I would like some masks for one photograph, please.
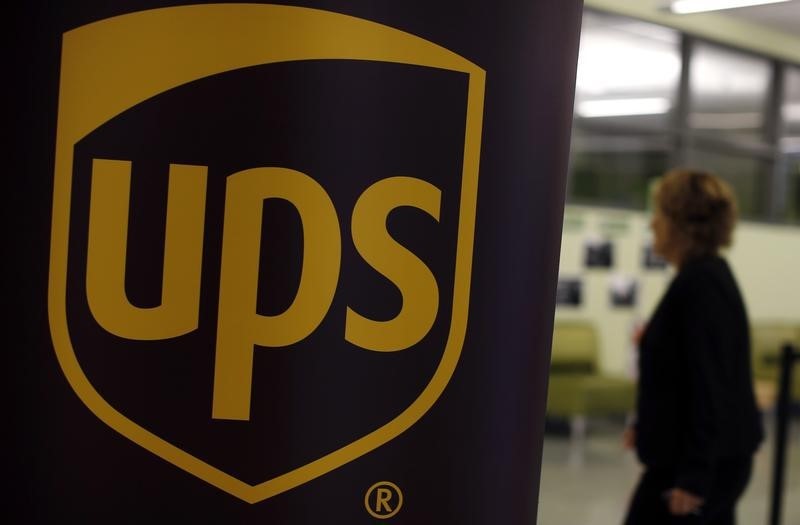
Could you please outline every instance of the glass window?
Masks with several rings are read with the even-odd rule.
[[[790,222],[800,223],[800,67],[787,66],[784,71],[784,97],[781,105],[782,135],[780,142],[780,151],[783,158],[781,163],[786,179],[786,199],[785,203],[786,217]]]
[[[788,157],[787,161],[788,171],[787,214],[790,221],[796,223],[800,223],[800,151],[796,154]]]
[[[764,218],[767,214],[768,182],[770,178],[771,163],[750,156],[701,148],[691,148],[688,152],[688,164],[694,168],[711,171],[727,181],[732,187],[738,200],[740,217],[748,219],[757,218]]]
[[[770,120],[773,60],[708,42],[692,39],[688,79],[687,101],[678,101],[681,70],[681,34],[675,30],[616,15],[591,11],[584,11],[577,76],[568,202],[638,209],[646,208],[650,181],[666,172],[679,157],[685,166],[709,170],[728,180],[736,192],[743,219],[800,221],[800,66],[785,65],[779,146],[776,150]],[[677,122],[677,107],[687,108],[686,122]]]
[[[800,154],[800,68],[792,67],[787,67],[785,71],[784,100],[781,110],[783,125],[783,137],[781,141],[781,148],[784,153],[795,154]]]
[[[571,202],[643,209],[647,204],[649,180],[663,174],[668,166],[673,141],[669,136],[677,98],[680,73],[680,35],[674,30],[624,17],[584,11],[577,75],[575,106],[575,129],[573,134],[569,198]]]
[[[766,59],[753,56],[705,43],[697,43],[692,53],[689,80],[690,94],[689,109],[689,127],[698,132],[712,134],[717,137],[745,140],[751,142],[763,142],[765,135],[765,115],[770,77],[770,64]]]
[[[584,13],[578,64],[575,106],[576,125],[593,125],[664,129],[669,125],[670,112],[675,107],[680,71],[679,35],[673,30],[631,19],[588,11]]]
[[[574,136],[570,186],[571,201],[576,203],[609,205],[626,208],[644,209],[647,204],[649,183],[652,179],[662,175],[668,167],[670,157],[669,150],[669,143],[666,137],[657,138],[643,137],[635,135],[591,135],[587,137],[579,134]]]

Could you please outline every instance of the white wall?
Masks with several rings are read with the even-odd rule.
[[[556,319],[588,319],[596,324],[600,343],[600,366],[605,372],[627,375],[632,372],[634,364],[633,349],[630,339],[635,326],[647,320],[673,275],[673,270],[644,269],[642,265],[643,247],[650,238],[647,213],[601,208],[566,206],[559,274],[563,277],[579,277],[583,282],[583,301],[580,307],[556,306]],[[733,247],[726,256],[739,281],[752,321],[767,320],[782,320],[800,323],[800,228],[741,222],[737,228]],[[584,267],[584,241],[591,236],[609,237],[614,245],[614,266],[610,269],[592,269]],[[639,296],[636,307],[626,308],[610,306],[609,281],[616,274],[635,278],[639,285]]]

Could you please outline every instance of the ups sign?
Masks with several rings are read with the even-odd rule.
[[[68,382],[88,409],[116,432],[187,473],[251,504],[310,482],[387,444],[417,423],[439,399],[458,366],[468,321],[485,78],[482,68],[431,41],[370,21],[316,9],[256,4],[208,5],[146,10],[85,25],[64,34],[61,60],[49,293],[50,328],[58,361]],[[376,505],[389,507],[390,489],[382,488]]]

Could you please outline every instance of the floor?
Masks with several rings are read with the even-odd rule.
[[[640,472],[640,468],[633,454],[622,449],[620,438],[623,422],[590,421],[582,457],[577,457],[570,443],[565,429],[550,430],[545,436],[538,519],[538,525],[617,525],[622,521],[629,496]],[[768,437],[757,454],[752,481],[738,507],[738,525],[767,525],[772,481],[774,435],[772,421],[767,421]],[[800,525],[800,418],[795,416],[790,426],[789,444],[782,518],[782,525]]]

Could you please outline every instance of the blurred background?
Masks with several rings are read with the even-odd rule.
[[[634,406],[636,347],[631,338],[648,319],[674,272],[652,253],[649,228],[649,195],[654,180],[671,167],[684,166],[710,170],[728,181],[738,195],[741,219],[728,258],[742,288],[751,322],[755,385],[769,436],[756,457],[755,475],[739,507],[739,524],[767,524],[770,499],[779,348],[787,340],[800,346],[800,0],[786,0],[762,5],[682,13],[686,11],[749,2],[714,0],[586,0],[578,65],[570,170],[564,221],[539,507],[540,525],[607,525],[620,523],[641,469],[632,453],[622,449],[621,434]],[[782,524],[800,525],[800,367],[795,367]]]

